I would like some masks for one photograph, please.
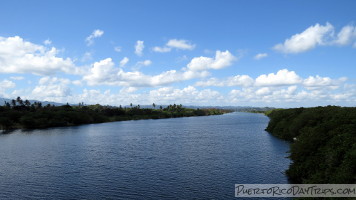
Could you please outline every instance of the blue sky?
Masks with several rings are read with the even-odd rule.
[[[0,14],[0,97],[8,98],[23,97],[21,98],[73,103],[84,102],[88,104],[96,103],[113,105],[142,104],[160,104],[181,103],[185,105],[217,105],[290,107],[328,105],[356,106],[356,26],[355,1],[246,1],[237,0],[225,1],[196,0],[192,1],[71,1],[15,1],[1,1]]]

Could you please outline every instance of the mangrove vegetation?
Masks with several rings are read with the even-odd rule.
[[[306,184],[356,184],[356,107],[346,107],[328,106],[326,107],[301,108],[272,110],[266,114],[271,119],[266,130],[275,136],[291,142],[290,155],[292,162],[289,168],[286,172],[292,182]]]
[[[4,103],[6,104],[0,107],[0,130],[8,130],[20,128],[25,129],[45,128],[52,127],[69,126],[93,123],[97,123],[119,121],[127,120],[150,119],[156,119],[197,116],[216,115],[223,114],[230,111],[226,110],[212,108],[208,109],[195,109],[185,108],[181,105],[157,106],[153,103],[151,108],[141,108],[140,105],[133,106],[132,104],[126,107],[103,106],[98,104],[94,105],[84,105],[84,103],[80,103],[75,106],[67,104],[60,106],[56,106],[49,104],[43,106],[41,102],[36,102],[32,103],[27,100],[22,100],[19,96],[18,98]]]

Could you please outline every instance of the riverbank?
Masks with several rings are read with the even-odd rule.
[[[54,106],[48,105],[43,107],[38,104],[26,105],[22,104],[12,106],[8,105],[0,106],[0,130],[25,129],[33,129],[54,127],[71,126],[86,124],[119,121],[145,119],[154,119],[171,118],[197,116],[218,115],[226,113],[231,111],[219,109],[193,109],[185,108],[181,105],[170,105],[164,108],[160,107],[159,109],[141,108],[138,106],[131,106],[127,108],[120,107],[104,106],[98,104],[86,106],[83,105],[75,106],[66,105],[62,106]]]
[[[271,119],[266,130],[266,131],[279,138],[292,142],[290,146],[290,157],[292,163],[286,173],[292,182],[307,184],[347,184],[356,183],[356,107],[346,107],[328,106],[326,107],[283,109],[271,111],[265,114]]]

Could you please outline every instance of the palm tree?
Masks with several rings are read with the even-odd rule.
[[[16,105],[16,101],[17,100],[13,99],[11,101],[12,106],[15,107]]]
[[[19,97],[17,97],[16,101],[20,104],[18,105],[23,105],[23,100]]]
[[[8,109],[9,108],[11,107],[10,103],[5,101],[5,105]]]
[[[26,99],[24,103],[26,106],[30,106],[31,105],[30,101]]]

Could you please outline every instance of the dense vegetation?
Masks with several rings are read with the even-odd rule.
[[[181,105],[170,105],[164,108],[161,106],[155,110],[156,105],[153,104],[154,109],[142,108],[139,105],[135,106],[130,105],[128,108],[107,106],[103,106],[98,104],[86,106],[82,103],[77,106],[66,105],[60,106],[54,106],[49,104],[44,106],[39,102],[35,102],[31,104],[28,100],[23,101],[19,96],[17,99],[13,99],[11,103],[6,102],[4,106],[0,106],[0,129],[7,130],[18,128],[29,129],[76,125],[92,123],[97,123],[126,120],[147,119],[155,119],[181,117],[215,115],[222,114],[228,112],[227,110],[213,109],[191,109],[185,108]]]
[[[265,114],[263,113],[269,112],[276,109],[277,108],[269,107],[240,107],[242,108],[237,108],[236,111],[241,112],[256,113],[260,113]]]
[[[356,183],[356,107],[344,107],[328,106],[326,107],[305,108],[285,109],[275,110],[266,114],[271,118],[269,124],[266,130],[272,134],[278,137],[292,142],[290,152],[290,156],[292,163],[286,173],[292,181],[296,183],[311,184],[337,184]]]

